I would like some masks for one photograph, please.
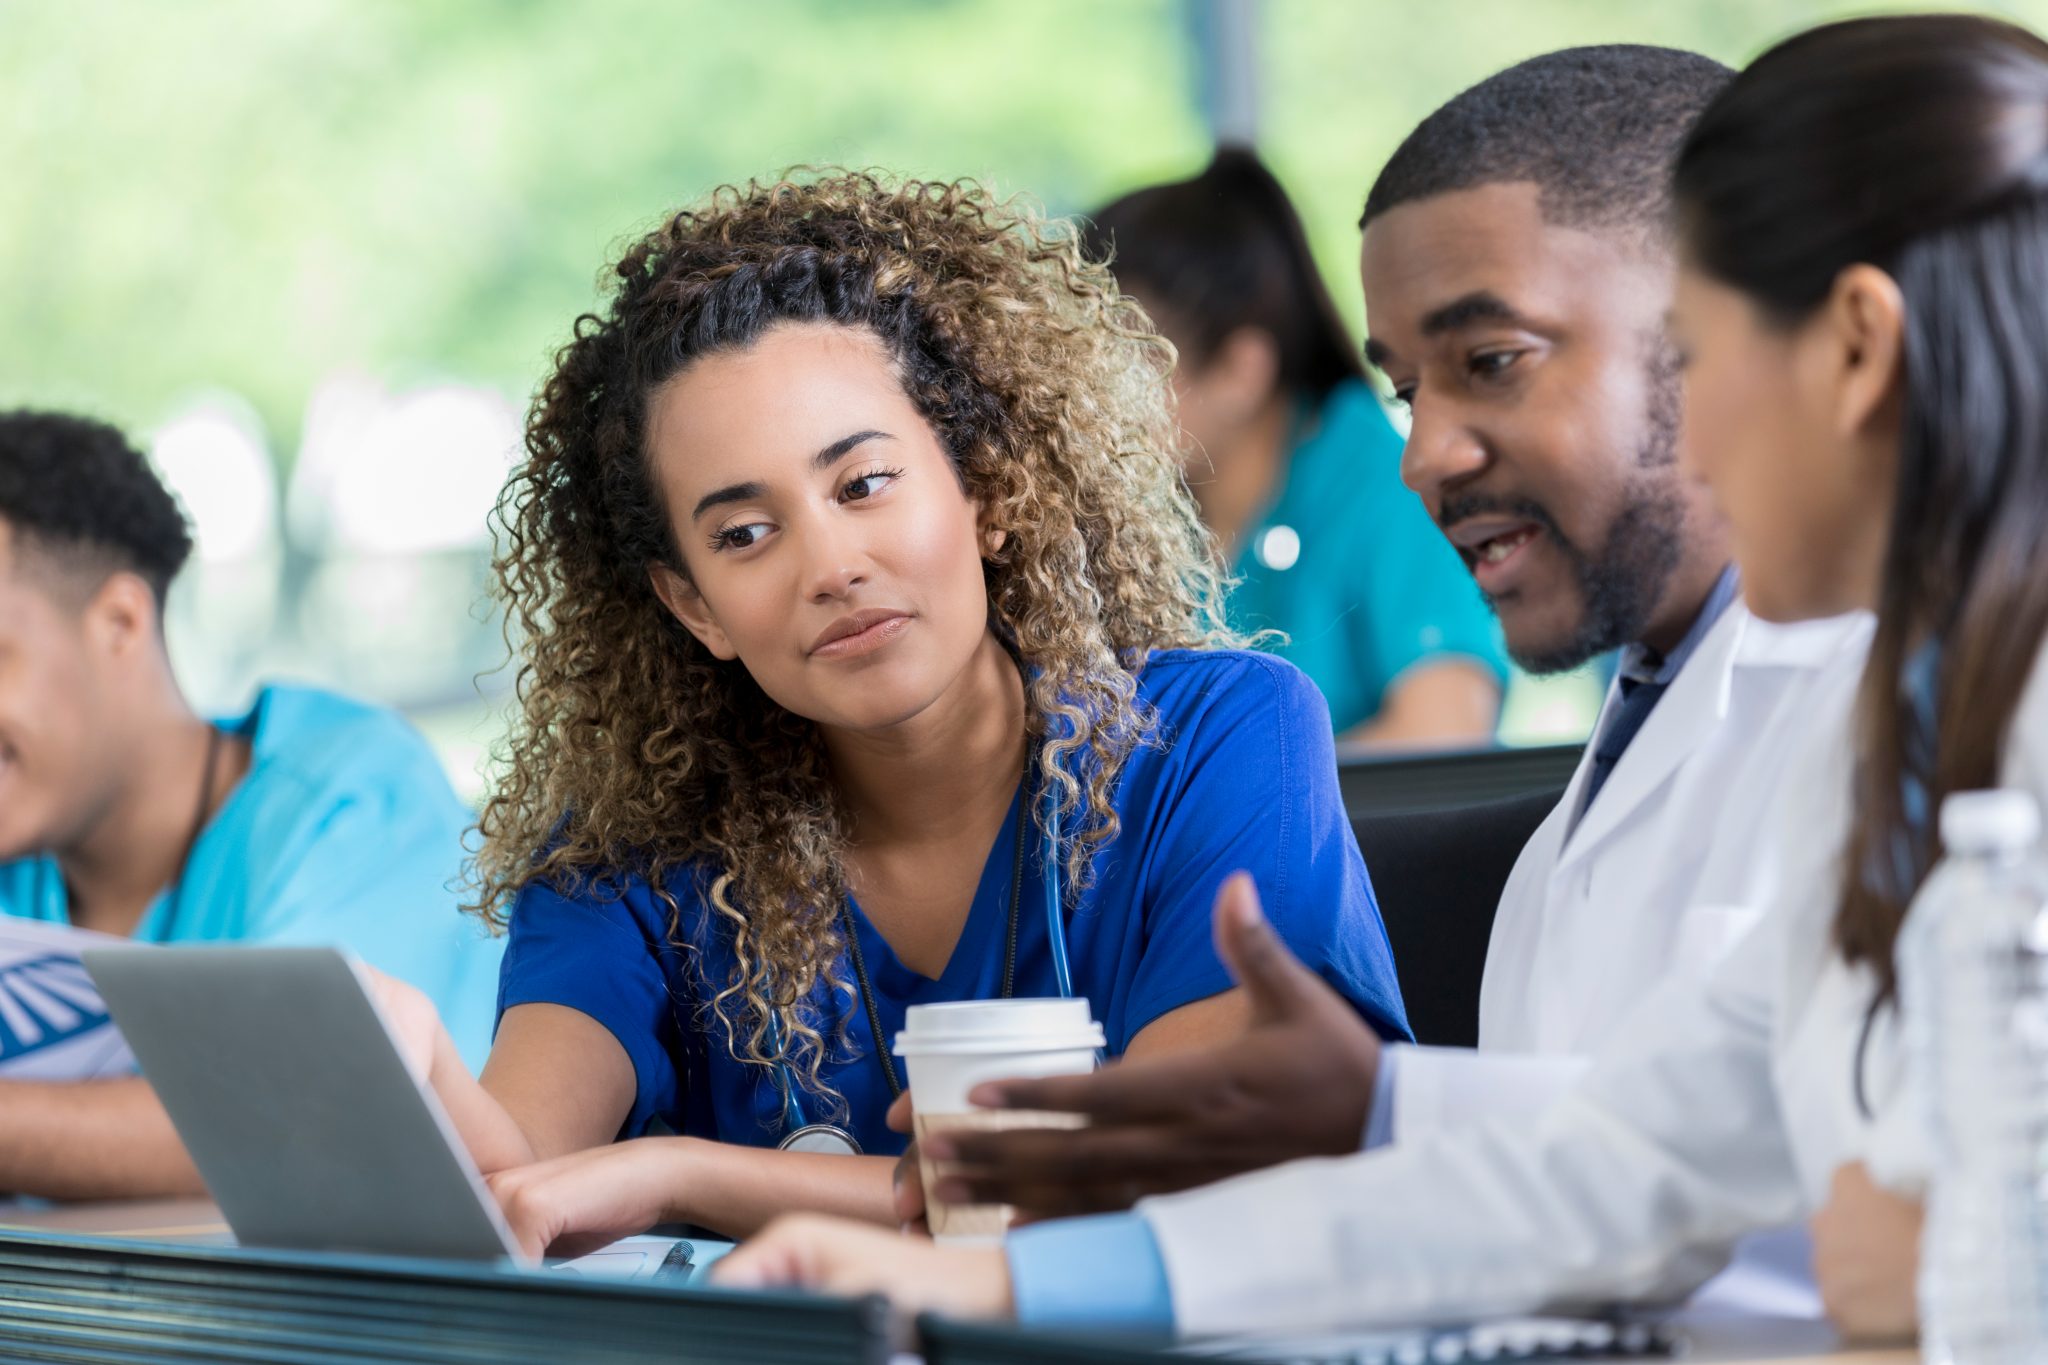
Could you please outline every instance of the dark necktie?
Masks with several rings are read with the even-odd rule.
[[[1620,699],[1609,723],[1597,739],[1583,810],[1588,810],[1630,743],[1641,728],[1667,687],[1667,683],[1644,681],[1623,677],[1619,683]]]

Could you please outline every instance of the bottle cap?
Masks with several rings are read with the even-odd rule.
[[[2039,838],[2041,822],[2039,807],[2031,795],[2022,791],[1998,789],[1953,793],[1943,800],[1940,813],[1940,833],[1945,850],[1952,853],[1979,853],[2023,848]]]

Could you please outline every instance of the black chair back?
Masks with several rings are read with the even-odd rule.
[[[1508,875],[1529,837],[1562,797],[1561,788],[1451,809],[1354,816],[1353,829],[1371,878],[1389,938],[1409,1020],[1419,1043],[1471,1047],[1477,1043],[1479,994],[1493,919]]]
[[[1497,747],[1454,751],[1378,752],[1339,746],[1339,783],[1346,811],[1354,821],[1368,815],[1459,808],[1559,790],[1568,784],[1582,757],[1583,744],[1566,744],[1527,748]]]

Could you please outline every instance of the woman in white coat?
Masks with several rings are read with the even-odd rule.
[[[1908,1179],[1921,1155],[1899,1063],[1892,950],[1909,901],[1939,853],[1930,816],[1949,792],[2006,784],[2048,801],[2048,672],[2035,666],[2048,634],[2048,42],[2010,25],[1962,15],[1858,20],[1804,33],[1758,58],[1699,119],[1675,172],[1683,264],[1672,325],[1687,362],[1685,449],[1729,520],[1748,604],[1765,619],[1797,620],[1874,607],[1879,628],[1849,723],[1811,739],[1784,794],[1781,892],[1756,931],[1705,981],[1674,980],[1644,1005],[1579,1086],[1534,1126],[1485,1125],[1358,1157],[1296,1164],[1138,1206],[1137,1213],[1023,1229],[1002,1251],[944,1249],[809,1219],[777,1225],[728,1261],[722,1281],[887,1292],[906,1305],[1058,1323],[1170,1320],[1182,1332],[1334,1329],[1679,1295],[1712,1273],[1740,1234],[1812,1214],[1841,1170],[1863,1162],[1881,1182]],[[1114,1247],[1118,1302],[1075,1286]]]

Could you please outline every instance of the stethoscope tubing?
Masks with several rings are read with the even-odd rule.
[[[1042,893],[1044,914],[1059,998],[1073,999],[1073,985],[1062,900],[1062,872],[1060,864],[1060,823],[1057,797],[1048,790],[1043,797]],[[811,1123],[798,1096],[798,1087],[787,1061],[777,1061],[777,1076],[783,1102],[783,1146],[788,1146],[807,1134],[831,1136],[843,1141],[853,1155],[862,1151],[853,1136],[835,1125]],[[782,1048],[780,1023],[770,1015],[771,1043],[780,1055]],[[887,1040],[877,1037],[873,1041],[877,1049],[888,1046]]]

